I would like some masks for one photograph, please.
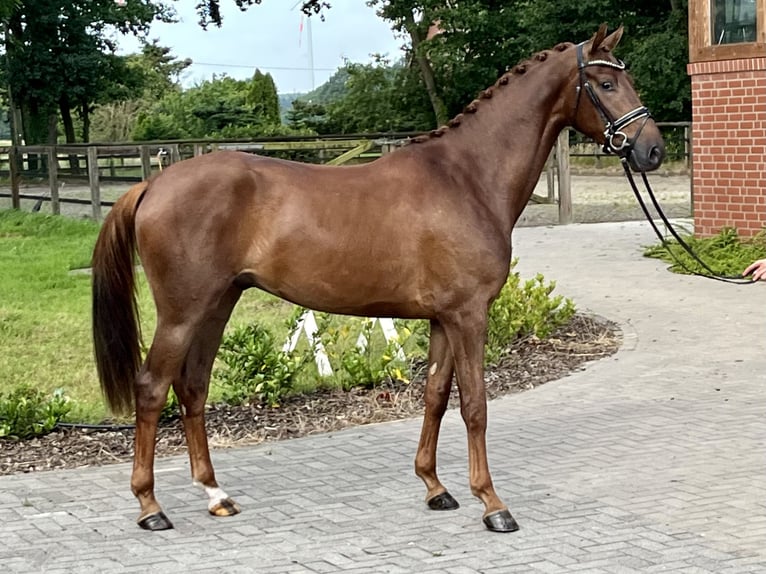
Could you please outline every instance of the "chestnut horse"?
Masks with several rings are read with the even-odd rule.
[[[608,36],[604,25],[590,40],[579,45],[561,44],[511,69],[445,126],[369,164],[343,167],[311,165],[235,152],[212,153],[172,165],[152,180],[136,185],[119,199],[105,220],[93,254],[93,327],[98,373],[106,399],[115,413],[136,412],[135,451],[131,487],[140,504],[139,526],[153,531],[173,527],[154,496],[154,449],[158,420],[171,384],[179,399],[194,483],[207,491],[209,512],[217,516],[236,515],[240,508],[218,485],[210,459],[204,417],[210,373],[226,323],[243,290],[256,287],[299,305],[326,312],[364,316],[430,319],[430,345],[423,425],[414,470],[425,484],[427,506],[438,511],[459,506],[436,475],[437,440],[454,373],[460,393],[461,411],[467,430],[471,492],[484,503],[483,523],[492,531],[515,531],[518,525],[493,487],[486,456],[486,407],[483,367],[488,308],[507,278],[511,256],[511,231],[532,193],[556,136],[570,125],[626,159],[635,171],[654,170],[663,162],[664,145],[658,129],[640,102],[622,63],[611,54],[622,34],[622,27]],[[137,249],[156,304],[157,324],[154,339],[142,364],[134,289],[134,253]]]

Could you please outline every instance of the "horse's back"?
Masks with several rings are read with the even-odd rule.
[[[141,255],[152,253],[153,261],[144,263],[149,278],[167,276],[169,267],[188,278],[217,277],[247,286],[255,286],[302,305],[327,311],[367,315],[424,316],[440,305],[438,285],[451,283],[461,267],[470,267],[460,296],[468,295],[486,271],[484,255],[492,252],[493,247],[463,240],[484,230],[471,217],[465,198],[438,187],[438,179],[419,167],[406,153],[361,166],[341,167],[313,165],[235,152],[219,152],[172,165],[151,183],[136,221]]]

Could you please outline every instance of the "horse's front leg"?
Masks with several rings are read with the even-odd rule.
[[[486,306],[476,311],[463,310],[442,321],[454,359],[461,404],[461,414],[466,425],[468,442],[470,485],[472,493],[483,501],[485,508],[483,522],[489,530],[500,532],[510,532],[518,530],[518,525],[505,505],[496,494],[488,466],[486,444],[487,408],[483,375],[484,347],[486,339],[487,317]]]
[[[431,323],[428,364],[428,372],[424,398],[425,410],[420,440],[415,462],[415,472],[423,481],[427,487],[426,500],[429,507],[434,510],[449,510],[458,508],[459,504],[447,491],[438,478],[436,470],[436,452],[441,422],[449,400],[453,374],[453,362],[447,339],[442,325],[434,319]]]

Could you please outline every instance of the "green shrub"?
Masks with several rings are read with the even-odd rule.
[[[168,393],[168,397],[160,415],[160,419],[164,421],[174,420],[180,412],[179,401],[175,391],[171,388]]]
[[[495,363],[500,359],[507,348],[518,338],[533,335],[541,339],[547,338],[554,329],[568,322],[576,311],[574,303],[560,295],[550,297],[556,282],[545,283],[544,277],[540,274],[522,284],[519,273],[511,272],[500,293],[489,309],[486,354],[486,363]],[[517,259],[511,262],[511,271],[516,264]]]
[[[282,398],[291,391],[296,377],[305,364],[305,358],[300,358],[296,354],[283,352],[270,331],[255,323],[237,328],[224,337],[218,356],[224,367],[216,370],[216,377],[222,389],[222,399],[229,404],[244,404],[254,399],[272,406],[277,406]]]
[[[39,390],[26,386],[21,386],[5,394],[0,395],[0,438],[24,439],[46,434],[53,430],[57,423],[69,412],[71,405],[61,389],[56,390],[51,396],[47,396]]]
[[[418,338],[422,337],[423,325],[427,329],[427,323],[423,321],[411,321],[398,320],[395,324],[399,338],[395,341],[386,341],[378,327],[369,319],[343,317],[340,323],[334,321],[332,316],[318,313],[317,322],[320,339],[333,370],[331,381],[337,386],[346,390],[357,387],[371,388],[389,379],[407,382],[411,376],[409,361],[396,357],[400,348],[408,358],[424,354],[418,346]],[[361,347],[357,344],[360,334],[366,339],[367,344]]]
[[[406,368],[405,362],[397,357],[397,351],[401,348],[398,341],[387,341],[383,349],[374,343],[373,333],[374,323],[367,319],[362,325],[361,333],[369,343],[363,347],[353,344],[347,346],[340,354],[341,380],[343,388],[347,389],[358,386],[371,388],[388,379],[408,381],[408,377],[403,372]]]
[[[696,238],[688,233],[680,236],[689,246],[717,275],[739,275],[751,263],[755,260],[766,257],[766,232],[762,232],[751,239],[741,241],[735,228],[724,228],[715,236],[707,238]],[[667,240],[667,248],[661,243],[647,247],[644,252],[645,256],[659,259],[671,263],[670,270],[676,273],[685,274],[693,273],[710,274],[685,251],[676,240]]]

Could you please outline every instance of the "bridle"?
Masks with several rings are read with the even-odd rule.
[[[637,139],[647,122],[652,117],[649,111],[644,105],[637,108],[616,119],[612,115],[603,104],[585,75],[585,68],[593,66],[610,67],[619,70],[625,70],[625,64],[621,61],[614,62],[600,59],[587,61],[584,60],[583,49],[585,42],[577,44],[577,60],[579,79],[575,109],[575,117],[577,113],[582,92],[586,92],[605,124],[604,134],[605,138],[602,150],[606,153],[614,153],[622,157],[629,156]],[[630,138],[621,130],[632,123],[644,119],[634,137]]]
[[[666,239],[657,226],[636,184],[628,164],[628,159],[636,141],[651,116],[647,108],[641,106],[615,119],[602,103],[585,75],[584,69],[591,66],[603,66],[625,71],[625,65],[622,61],[596,60],[584,61],[583,52],[584,42],[577,45],[577,59],[579,80],[575,110],[576,117],[582,92],[586,92],[605,124],[603,151],[607,153],[614,153],[619,156],[627,178],[645,216],[663,245],[678,265],[691,274],[728,283],[742,285],[757,283],[740,277],[717,275],[691,248],[675,230],[663,211],[652,190],[645,173],[641,172],[643,183],[655,209],[665,225],[680,246],[710,274],[705,274],[693,271],[679,259],[669,247]],[[632,139],[621,130],[632,123],[644,119]]]

